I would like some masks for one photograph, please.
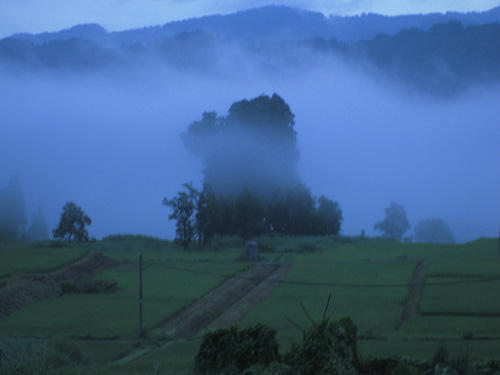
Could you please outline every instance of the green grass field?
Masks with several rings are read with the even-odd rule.
[[[0,277],[7,275],[11,275],[15,273],[29,273],[50,272],[83,258],[88,252],[83,249],[69,247],[57,248],[51,246],[50,242],[41,246],[37,246],[32,244],[20,243],[4,243],[0,242]]]
[[[332,237],[295,238],[283,237],[258,239],[264,260],[293,262],[293,267],[282,283],[261,303],[255,306],[240,323],[245,326],[263,322],[276,329],[282,349],[301,337],[301,333],[286,317],[306,329],[311,324],[299,303],[304,305],[314,321],[322,320],[328,296],[332,296],[330,307],[336,306],[332,319],[350,316],[358,326],[359,346],[363,356],[388,355],[405,355],[417,358],[429,358],[443,339],[453,354],[466,348],[473,357],[500,359],[500,262],[497,240],[484,239],[460,245],[404,244],[374,240],[364,241]],[[90,251],[98,251],[119,263],[117,267],[106,270],[97,279],[118,281],[118,291],[108,294],[66,294],[56,299],[39,301],[0,321],[0,339],[9,343],[5,347],[33,341],[36,345],[58,343],[55,348],[67,347],[81,352],[86,361],[80,364],[87,373],[99,373],[99,366],[105,364],[110,373],[154,373],[154,365],[161,366],[163,373],[182,373],[192,362],[200,343],[200,338],[168,342],[163,340],[165,332],[158,328],[167,318],[207,293],[232,275],[246,268],[248,264],[242,260],[242,242],[234,238],[210,251],[181,251],[171,242],[139,236],[115,236],[81,247],[76,245],[60,248],[51,248],[50,243],[41,245],[17,243],[0,245],[0,293],[3,281],[20,274],[47,273],[79,260]],[[395,330],[409,295],[409,285],[419,260],[429,265],[420,303],[403,331]],[[139,253],[143,256],[144,323],[150,338],[142,341],[138,336]]]

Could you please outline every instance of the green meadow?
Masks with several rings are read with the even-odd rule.
[[[432,356],[440,342],[444,342],[452,354],[467,349],[471,356],[484,359],[500,359],[500,260],[497,239],[483,239],[460,245],[407,244],[365,239],[329,236],[325,237],[290,237],[258,238],[263,261],[294,263],[291,270],[265,301],[254,306],[241,322],[242,327],[263,323],[276,329],[279,344],[284,350],[293,342],[301,339],[301,331],[326,316],[336,320],[349,315],[358,327],[359,347],[362,356],[399,355],[425,359]],[[190,339],[172,340],[162,326],[167,319],[211,291],[229,277],[247,268],[249,264],[243,258],[243,243],[237,239],[230,239],[208,251],[182,251],[172,242],[139,236],[113,236],[94,243],[64,245],[54,242],[39,244],[12,243],[0,245],[0,293],[8,288],[10,281],[36,273],[48,273],[80,260],[90,252],[100,252],[118,263],[98,276],[96,280],[117,281],[118,291],[105,294],[65,294],[57,298],[38,301],[0,320],[0,339],[14,361],[20,354],[32,351],[31,361],[44,347],[63,363],[82,369],[87,373],[101,373],[104,365],[107,373],[145,373],[182,373],[190,366],[197,351],[204,331]],[[426,266],[426,276],[420,288],[418,303],[402,330],[395,330],[410,294],[410,285],[417,265],[423,262]],[[143,258],[143,323],[146,334],[139,338],[139,255]],[[331,300],[325,315],[327,301],[331,294]]]

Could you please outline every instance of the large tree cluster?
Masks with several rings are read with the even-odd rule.
[[[168,218],[176,221],[176,240],[185,250],[193,239],[197,237],[199,247],[210,246],[215,238],[219,243],[223,236],[238,236],[246,240],[259,235],[276,233],[290,235],[321,235],[338,234],[341,228],[342,214],[339,204],[323,196],[318,199],[311,195],[310,190],[302,184],[277,192],[267,200],[262,200],[247,189],[242,190],[236,197],[225,195],[216,195],[210,185],[205,183],[202,190],[198,191],[192,184],[183,184],[184,189],[171,199],[165,198],[163,204],[172,208],[172,213]]]
[[[0,241],[37,241],[49,239],[49,231],[41,207],[34,213],[31,225],[28,228],[28,218],[23,191],[21,185],[20,180],[18,176],[12,176],[9,180],[6,186],[0,190]]]
[[[234,197],[246,189],[260,198],[269,198],[276,190],[293,186],[299,182],[297,171],[298,153],[296,139],[294,116],[289,107],[279,95],[273,93],[272,97],[262,95],[251,100],[244,100],[233,103],[229,109],[227,116],[219,116],[214,112],[204,112],[201,120],[191,123],[182,138],[187,149],[203,162],[204,182],[210,184],[217,195],[228,195]]]
[[[231,104],[227,116],[219,116],[214,112],[204,112],[201,120],[191,123],[182,138],[187,149],[203,162],[204,187],[199,191],[190,184],[184,184],[184,189],[171,199],[165,198],[163,204],[172,208],[169,220],[176,220],[176,240],[186,249],[194,237],[198,237],[199,247],[209,245],[214,237],[220,240],[224,235],[237,235],[246,240],[259,234],[278,233],[289,235],[315,235],[338,234],[341,228],[342,214],[339,204],[323,196],[317,199],[311,194],[310,189],[298,178],[297,167],[299,153],[297,149],[297,135],[294,129],[294,115],[284,100],[275,93],[271,97],[263,95],[251,100],[242,100]]]

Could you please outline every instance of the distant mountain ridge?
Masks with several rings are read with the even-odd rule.
[[[267,6],[224,15],[213,15],[166,23],[162,26],[155,26],[116,32],[107,32],[102,26],[95,24],[78,25],[66,30],[36,34],[14,34],[10,38],[26,40],[36,44],[80,38],[105,46],[118,45],[131,45],[135,43],[147,43],[156,39],[172,37],[178,34],[202,30],[225,38],[243,40],[253,42],[259,40],[282,41],[310,39],[318,37],[343,41],[355,41],[372,38],[381,33],[394,35],[403,29],[416,28],[428,31],[434,24],[452,21],[459,21],[465,26],[496,22],[500,22],[500,6],[485,12],[460,13],[454,12],[419,15],[385,16],[371,13],[358,16],[332,16],[326,17],[321,13],[283,6]]]
[[[365,15],[357,17],[325,17],[321,14],[284,7],[266,7],[224,16],[212,16],[170,23],[162,26],[110,33],[97,24],[80,25],[54,33],[20,34],[0,40],[0,75],[3,68],[19,71],[48,69],[84,72],[110,67],[131,67],[148,65],[152,68],[163,66],[205,73],[226,72],[228,66],[238,66],[242,64],[254,64],[255,69],[270,69],[276,72],[286,69],[309,69],[313,63],[309,56],[319,56],[323,59],[339,59],[358,66],[374,75],[384,75],[395,81],[407,84],[420,90],[440,95],[451,95],[476,85],[500,84],[500,22],[500,7],[484,13],[450,13],[438,15],[388,17],[375,15]],[[355,30],[360,35],[375,35],[370,38],[342,39],[338,35],[353,35]]]

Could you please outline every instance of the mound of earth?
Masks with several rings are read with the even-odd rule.
[[[61,284],[67,282],[81,283],[90,280],[104,271],[117,265],[113,260],[99,253],[91,253],[78,262],[60,269],[51,273],[45,273],[30,275],[23,275],[10,280],[8,285],[0,293],[0,319],[4,318],[40,300],[56,298],[62,295],[62,291]]]

